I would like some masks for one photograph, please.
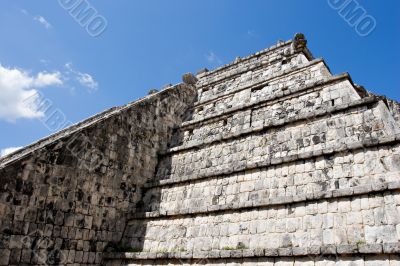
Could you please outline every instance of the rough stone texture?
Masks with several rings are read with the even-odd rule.
[[[300,164],[296,162],[284,163],[279,165],[244,171],[228,175],[178,183],[171,187],[155,187],[146,193],[147,210],[173,214],[193,212],[197,209],[204,211],[210,210],[210,206],[218,206],[220,210],[223,206],[228,209],[244,207],[249,200],[255,205],[269,205],[280,200],[290,203],[304,197],[309,198],[313,193],[319,196],[324,194],[328,197],[327,190],[336,193],[344,193],[348,190],[358,195],[358,190],[364,188],[370,191],[374,191],[385,183],[395,182],[399,178],[400,165],[396,163],[400,156],[400,146],[371,148],[363,150],[341,152],[331,156],[320,156],[305,160]],[[152,202],[150,198],[161,198],[161,203]]]
[[[108,247],[116,245],[121,239],[126,226],[127,215],[134,212],[138,205],[144,204],[141,200],[142,185],[154,177],[158,154],[166,150],[174,128],[187,116],[188,105],[192,104],[195,94],[193,87],[178,85],[123,107],[105,113],[94,121],[88,121],[51,137],[51,140],[43,140],[27,148],[29,152],[21,157],[15,154],[1,159],[0,182],[0,265],[76,263],[77,264],[100,264],[102,259],[101,253]]]
[[[396,255],[374,255],[362,256],[358,255],[352,256],[346,256],[339,259],[338,257],[333,255],[334,256],[317,256],[295,257],[265,258],[264,257],[260,258],[255,257],[251,258],[244,258],[212,259],[193,259],[189,260],[185,259],[150,259],[133,263],[127,263],[120,259],[116,259],[106,265],[114,266],[129,265],[127,266],[146,265],[203,265],[226,266],[241,265],[250,266],[332,266],[396,266],[400,265],[400,256]]]
[[[211,71],[201,71],[195,76],[186,73],[182,78],[184,83],[149,96],[139,102],[107,111],[0,160],[1,169],[0,204],[1,225],[0,265],[40,264],[171,265],[363,265],[400,265],[400,104],[373,94],[354,84],[348,74],[332,75],[323,59],[315,59],[307,48],[305,36],[297,33],[293,41],[284,42]]]

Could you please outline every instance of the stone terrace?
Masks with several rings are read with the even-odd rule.
[[[399,265],[400,258],[396,256],[400,250],[400,181],[399,177],[400,165],[399,124],[395,118],[399,111],[384,98],[376,96],[355,85],[348,74],[332,75],[323,59],[315,59],[307,49],[301,34],[292,41],[281,43],[276,46],[213,71],[200,73],[196,84],[198,97],[192,109],[192,117],[181,125],[169,150],[160,156],[156,175],[152,182],[147,183],[143,200],[145,204],[130,216],[122,243],[137,253],[107,253],[109,265],[153,265],[182,264],[239,265],[375,265],[376,261],[385,265]]]
[[[184,82],[125,106],[112,109],[38,142],[0,160],[0,265],[31,265],[44,264],[79,265],[311,265],[400,265],[400,104],[372,93],[353,83],[348,73],[333,75],[323,59],[315,59],[307,48],[305,36],[297,33],[292,41],[283,42],[212,71],[202,70],[196,76],[184,74]]]

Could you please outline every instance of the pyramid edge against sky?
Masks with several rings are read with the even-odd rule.
[[[378,96],[353,83],[348,73],[333,76],[323,59],[315,59],[307,48],[304,34],[296,34],[293,40],[278,44],[212,71],[202,70],[196,75],[184,74],[182,83],[165,89],[122,107],[113,108],[0,159],[0,265],[295,265],[400,265],[400,104],[385,97]]]

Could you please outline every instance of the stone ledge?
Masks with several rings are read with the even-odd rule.
[[[298,97],[305,94],[310,93],[324,89],[324,86],[328,86],[335,82],[338,82],[346,80],[351,81],[350,77],[347,73],[343,73],[338,75],[323,78],[313,83],[299,88],[295,90],[290,90],[283,91],[279,93],[274,97],[266,99],[261,99],[257,101],[240,105],[227,110],[219,111],[214,112],[215,114],[195,120],[186,121],[182,123],[180,129],[191,129],[200,126],[208,124],[222,119],[234,113],[240,112],[255,107],[264,107],[288,100],[294,98]]]
[[[335,245],[300,247],[292,247],[272,249],[251,249],[223,250],[201,251],[165,252],[148,252],[126,253],[109,252],[104,254],[104,259],[142,260],[167,259],[227,259],[259,257],[291,257],[314,256],[345,255],[359,255],[382,254],[400,254],[400,243],[389,243],[377,244],[372,244]]]
[[[304,69],[312,66],[322,62],[328,69],[328,67],[325,62],[322,58],[318,58],[303,64],[278,72],[274,73],[271,75],[263,78],[253,83],[240,86],[230,91],[225,92],[218,95],[215,95],[209,98],[202,101],[195,102],[193,108],[206,104],[213,101],[219,100],[222,98],[253,87],[258,86],[262,86],[272,81],[272,80],[281,78],[286,76],[295,74],[298,72],[302,72]],[[190,121],[186,122],[189,123]]]
[[[236,165],[235,168],[223,169],[209,173],[200,174],[194,178],[190,176],[185,176],[178,178],[170,179],[166,179],[150,182],[144,185],[144,188],[158,187],[200,180],[216,176],[223,176],[238,172],[274,165],[278,165],[312,158],[323,155],[331,155],[339,152],[355,150],[362,148],[366,148],[397,143],[400,141],[400,133],[392,136],[384,137],[379,139],[371,138],[366,138],[362,141],[354,142],[348,145],[338,143],[337,147],[331,148],[326,148],[300,153],[294,155],[276,158],[268,158],[262,161]]]
[[[298,53],[303,52],[308,59],[311,60],[314,58],[311,52],[306,45],[305,45],[299,49],[300,48],[294,48],[293,50],[292,46],[295,42],[296,36],[293,37],[295,38],[287,41],[278,41],[278,43],[274,45],[260,51],[247,56],[240,59],[240,61],[236,61],[236,60],[230,63],[226,64],[211,71],[209,71],[203,74],[198,76],[200,78],[208,78],[213,75],[222,71],[226,70],[231,67],[250,60],[254,58],[255,57],[259,57],[263,55],[283,47],[285,46],[289,46],[290,45],[291,50],[291,54],[295,54]],[[211,82],[207,82],[201,85],[204,86],[209,85],[224,79],[223,77],[222,79],[212,80]],[[236,74],[240,74],[244,72],[245,71],[237,71]]]
[[[269,54],[265,54],[265,58],[256,62],[251,65],[247,65],[242,64],[242,66],[239,66],[241,63],[245,63],[246,64],[245,60],[241,59],[234,63],[234,65],[238,65],[239,67],[235,70],[232,69],[227,71],[232,71],[232,72],[219,78],[214,79],[210,79],[206,81],[201,80],[208,77],[203,74],[211,72],[205,72],[201,75],[197,76],[200,82],[197,84],[199,89],[203,89],[217,85],[222,83],[225,81],[234,79],[243,74],[250,71],[254,72],[266,69],[268,67],[272,66],[285,60],[290,60],[299,54],[304,54],[307,58],[312,60],[312,57],[309,57],[305,51],[297,51],[287,55],[275,54],[276,58],[271,59],[272,56],[274,56],[274,53]]]
[[[270,53],[272,54],[274,51],[285,46],[287,46],[291,45],[293,41],[292,40],[288,40],[288,41],[271,46],[265,49],[250,55],[242,58],[239,62],[234,61],[210,71],[207,72],[201,76],[197,77],[200,78],[208,78],[213,75],[227,69],[231,67],[250,60],[251,59],[255,57],[257,57]],[[224,79],[223,77],[222,79],[218,79],[202,84],[201,88],[202,87],[208,86]],[[307,48],[306,53],[307,53],[311,54]],[[235,74],[240,74],[244,72],[242,71]],[[235,75],[230,75],[233,76]]]
[[[252,127],[245,129],[239,131],[234,133],[226,132],[217,138],[187,145],[183,145],[168,149],[166,153],[162,154],[165,156],[173,153],[177,153],[183,151],[195,148],[199,148],[207,145],[211,145],[214,143],[218,143],[250,134],[257,132],[266,130],[270,128],[277,127],[281,127],[293,123],[301,121],[308,120],[318,117],[356,107],[377,102],[381,98],[374,96],[371,96],[354,101],[349,104],[343,104],[318,110],[316,111],[294,117],[275,120],[272,123],[258,127]],[[341,76],[335,78],[340,79],[344,77]]]
[[[323,192],[310,193],[292,196],[285,196],[273,198],[268,198],[260,201],[252,202],[238,203],[219,205],[206,206],[204,207],[187,209],[183,209],[176,211],[156,211],[141,213],[130,214],[127,219],[130,220],[156,218],[179,216],[184,216],[196,214],[204,214],[228,211],[235,211],[245,209],[276,206],[281,205],[292,204],[302,202],[314,201],[318,200],[338,198],[356,196],[373,193],[377,193],[385,191],[398,190],[400,189],[400,181],[386,182],[376,182],[366,186],[357,186],[348,188],[332,190]]]

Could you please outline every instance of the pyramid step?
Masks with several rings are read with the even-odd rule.
[[[381,101],[376,104],[353,107],[344,111],[310,119],[305,126],[303,121],[246,135],[239,139],[231,139],[205,146],[200,149],[186,150],[160,158],[158,170],[156,176],[157,180],[168,179],[175,179],[187,180],[212,175],[227,174],[246,169],[274,164],[279,164],[286,161],[291,161],[312,156],[358,148],[395,140],[399,134],[399,128],[391,120],[387,120],[388,110]]]
[[[320,189],[313,192],[296,194],[288,196],[278,196],[272,197],[270,194],[263,198],[262,196],[268,192],[268,189],[249,192],[253,195],[257,195],[257,199],[238,200],[248,192],[237,193],[231,196],[232,200],[237,198],[237,201],[232,201],[228,203],[212,204],[211,202],[213,197],[196,198],[192,199],[188,198],[185,207],[179,207],[185,203],[183,199],[176,201],[171,201],[163,200],[157,210],[140,213],[132,213],[128,216],[128,220],[158,218],[176,216],[181,216],[197,214],[207,214],[216,212],[231,211],[239,211],[245,209],[251,209],[265,207],[269,207],[299,203],[303,202],[325,200],[327,199],[338,200],[343,197],[358,196],[367,194],[378,193],[385,191],[400,190],[400,172],[387,174],[387,176],[379,175],[369,178],[366,175],[365,184],[350,187],[327,190],[322,189],[326,186],[321,186]],[[165,189],[161,192],[163,197],[167,198],[168,194],[164,192]],[[390,181],[384,181],[385,176]],[[221,199],[227,198],[220,195]],[[358,182],[355,178],[352,182]],[[174,187],[170,190],[174,191]]]
[[[297,54],[304,54],[305,58],[309,60],[313,60],[313,57],[307,48],[297,50],[292,48],[292,41],[287,41],[289,42],[282,43],[251,55],[245,58],[238,59],[233,62],[228,64],[229,65],[222,66],[212,71],[206,71],[202,73],[197,75],[199,79],[198,85],[200,88],[212,86],[228,78],[232,79],[237,77],[247,72],[252,71],[257,71],[257,69],[268,67],[270,65],[275,63],[280,62]]]
[[[209,114],[197,117],[182,123],[181,128],[192,127],[198,124],[202,124],[210,120],[214,120],[219,117],[228,115],[242,110],[248,108],[266,104],[268,105],[294,98],[301,96],[307,92],[317,91],[322,90],[324,85],[328,85],[335,82],[348,80],[351,81],[350,76],[346,73],[333,76],[320,77],[314,80],[307,82],[307,84],[298,84],[298,86],[280,86],[285,89],[271,92],[267,94],[268,87],[264,85],[259,85],[255,84],[250,86],[247,88],[253,90],[253,97],[248,96],[248,100],[242,99],[240,101],[236,100],[233,105],[232,102],[222,102],[224,108],[215,108],[214,104],[209,107],[213,110]],[[324,95],[323,100],[326,101],[331,95]],[[263,93],[263,88],[267,90]],[[204,110],[201,112],[205,112],[208,110]]]
[[[273,263],[260,265],[274,265],[282,260],[288,263],[291,261],[305,262],[310,261],[315,262],[327,260],[337,260],[342,256],[342,263],[345,263],[347,255],[354,259],[347,258],[351,263],[356,257],[356,260],[367,260],[377,254],[383,254],[380,259],[385,259],[394,263],[399,263],[400,256],[389,256],[400,254],[400,243],[396,242],[395,243],[373,244],[366,244],[362,243],[358,244],[316,246],[302,247],[291,247],[275,249],[235,249],[235,248],[223,250],[198,251],[188,252],[184,251],[168,252],[148,252],[126,253],[106,253],[104,257],[108,266],[127,265],[123,263],[129,263],[129,265],[149,265],[147,261],[152,261],[152,265],[166,265],[162,262],[167,259],[169,260],[169,265],[173,264],[181,265],[185,263],[197,265],[202,264],[210,265],[216,263],[219,265],[225,265],[226,259],[240,264],[245,262],[252,263]],[[333,255],[335,259],[328,258]],[[354,265],[356,264],[342,264],[345,265]],[[306,257],[304,261],[301,257]],[[176,260],[175,264],[173,260]]]
[[[188,149],[197,148],[219,142],[244,136],[252,133],[266,130],[270,128],[281,127],[303,121],[308,122],[316,118],[321,116],[334,114],[341,111],[378,102],[381,98],[374,96],[358,99],[352,99],[347,95],[342,96],[350,100],[343,103],[332,106],[331,100],[322,101],[317,104],[313,104],[313,100],[317,100],[319,96],[313,98],[309,98],[312,107],[299,106],[298,109],[292,106],[296,106],[297,98],[292,101],[286,101],[274,103],[270,105],[264,106],[259,109],[243,110],[237,115],[233,115],[226,117],[219,116],[215,118],[215,122],[209,122],[205,124],[201,123],[197,128],[191,129],[194,126],[192,124],[189,128],[183,127],[184,133],[184,137],[183,144],[169,149],[164,154],[180,152]],[[276,116],[270,115],[274,110],[278,110]]]
[[[199,119],[211,115],[216,111],[220,111],[224,109],[228,109],[230,106],[234,107],[239,104],[260,99],[258,98],[270,99],[290,92],[289,88],[294,89],[313,82],[318,79],[331,76],[330,72],[322,59],[316,59],[316,60],[295,66],[291,68],[276,72],[272,72],[267,75],[256,75],[257,78],[247,79],[244,81],[236,81],[238,84],[226,81],[219,86],[223,86],[224,90],[216,89],[204,92],[203,89],[198,88],[199,100],[194,103],[194,110],[193,119]],[[206,100],[200,100],[206,93],[211,94]]]

